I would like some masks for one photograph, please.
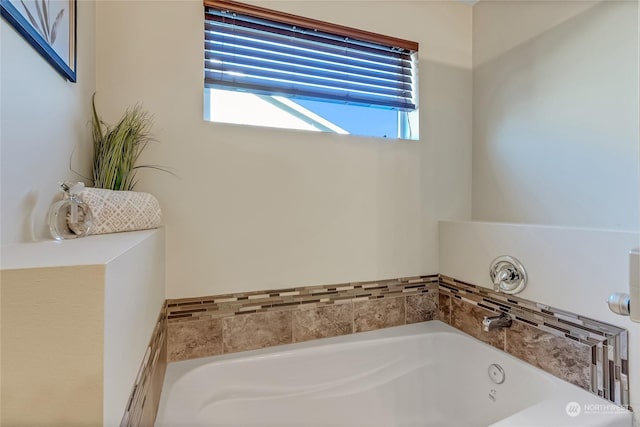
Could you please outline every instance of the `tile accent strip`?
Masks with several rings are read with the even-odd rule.
[[[166,324],[167,315],[165,302],[161,310],[140,368],[131,392],[120,427],[153,426],[160,401],[160,397],[166,369],[167,359]]]
[[[307,308],[341,303],[345,301],[359,301],[410,295],[422,293],[430,288],[437,289],[438,283],[438,275],[432,275],[365,282],[358,282],[329,285],[321,285],[220,295],[196,298],[176,299],[167,301],[169,323],[186,321],[201,320],[251,313],[271,311],[280,311],[285,308],[300,306],[302,308]]]
[[[495,292],[491,289],[468,284],[441,274],[439,296],[439,319],[554,375],[573,383],[617,404],[628,407],[629,403],[627,330],[552,307],[513,296]],[[491,332],[495,337],[481,331],[479,323],[484,315],[491,316],[501,312],[512,314],[514,322],[512,327]]]
[[[431,275],[365,282],[359,282],[280,289],[194,298],[167,300],[167,310],[168,361],[176,361],[322,338],[434,319],[437,315],[439,275]]]

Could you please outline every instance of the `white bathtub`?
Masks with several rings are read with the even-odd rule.
[[[155,426],[323,426],[378,426],[382,427],[403,426],[546,426],[596,426],[631,427],[631,414],[596,396],[533,367],[466,335],[438,320],[370,332],[246,352],[173,363],[168,366]],[[505,374],[505,382],[496,385],[487,374],[490,364],[500,364]]]

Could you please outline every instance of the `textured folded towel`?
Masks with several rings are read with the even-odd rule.
[[[160,225],[161,211],[158,200],[151,194],[142,192],[124,191],[118,191],[94,188],[86,188],[78,195],[90,208],[93,215],[93,225],[88,234],[100,234],[156,228]]]

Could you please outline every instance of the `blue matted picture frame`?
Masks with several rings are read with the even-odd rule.
[[[2,17],[13,26],[24,39],[59,73],[71,82],[76,82],[76,41],[77,29],[76,16],[76,0],[9,0],[0,0],[0,12]]]

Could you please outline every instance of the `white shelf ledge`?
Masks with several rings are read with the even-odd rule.
[[[0,269],[5,270],[90,265],[102,265],[107,264],[122,254],[159,232],[158,229],[89,236],[71,240],[57,241],[53,240],[3,245],[0,250]]]

